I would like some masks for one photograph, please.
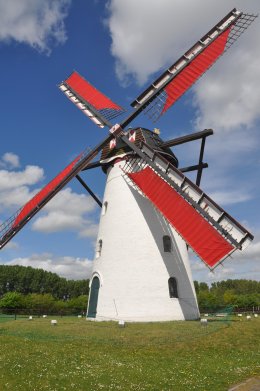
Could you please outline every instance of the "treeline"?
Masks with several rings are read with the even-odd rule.
[[[35,314],[39,315],[48,314],[58,314],[62,315],[71,314],[81,314],[86,312],[87,304],[88,300],[88,296],[84,295],[68,299],[61,300],[56,298],[52,295],[48,293],[42,294],[32,293],[25,295],[15,291],[13,292],[8,292],[3,295],[0,300],[0,312],[6,313],[27,314]]]
[[[215,311],[226,306],[233,306],[239,309],[254,308],[260,307],[260,282],[252,280],[238,279],[240,280],[233,280],[229,279],[229,280],[212,283],[210,287],[206,284],[207,283],[194,281],[195,288],[197,296],[199,307],[201,312],[205,311]]]
[[[85,279],[81,280],[69,280],[60,277],[56,274],[39,269],[35,269],[31,267],[0,265],[0,308],[5,309],[20,309],[25,308],[46,313],[68,311],[85,311],[87,306],[87,302],[89,291],[89,281]],[[216,282],[209,286],[203,282],[194,281],[200,311],[215,311],[226,306],[233,306],[237,308],[260,308],[260,282],[246,279],[235,280],[231,280]]]
[[[85,279],[79,280],[68,280],[59,276],[54,273],[45,271],[41,269],[35,269],[31,267],[18,266],[0,265],[0,297],[9,292],[16,292],[25,295],[36,293],[41,294],[49,294],[56,299],[66,300],[81,296],[82,295],[88,295],[89,291],[89,281]]]

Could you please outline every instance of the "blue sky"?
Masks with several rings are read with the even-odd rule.
[[[96,144],[106,135],[107,131],[98,129],[62,95],[56,86],[75,69],[93,84],[116,102],[128,109],[131,101],[168,66],[176,60],[220,19],[235,6],[243,11],[258,13],[260,6],[257,0],[242,1],[170,0],[113,0],[109,1],[57,0],[12,0],[8,2],[0,0],[0,69],[1,103],[0,108],[2,141],[0,145],[0,222],[10,216],[38,190],[49,181],[81,151]],[[207,140],[205,161],[209,163],[210,168],[204,171],[201,187],[255,235],[255,240],[247,250],[220,266],[212,275],[201,261],[192,257],[193,279],[209,282],[229,278],[259,278],[260,233],[259,210],[259,179],[260,57],[260,22],[258,18],[254,24],[233,47],[156,125],[161,131],[162,138],[167,139],[211,127],[216,133]],[[0,263],[28,265],[45,268],[68,278],[87,278],[90,274],[100,209],[74,180],[0,252]],[[101,198],[104,190],[105,175],[96,169],[83,174],[83,178]],[[175,149],[182,166],[195,163],[198,158],[199,143]],[[153,129],[154,125],[143,114],[133,123]]]

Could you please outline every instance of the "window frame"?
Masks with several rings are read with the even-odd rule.
[[[178,289],[178,282],[176,277],[171,276],[168,280],[168,284],[169,294],[170,298],[179,298]]]
[[[163,238],[163,246],[164,252],[171,253],[172,251],[172,240],[170,236],[168,235],[164,235]]]

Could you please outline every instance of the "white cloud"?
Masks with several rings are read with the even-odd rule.
[[[236,252],[234,256],[235,261],[236,260],[257,261],[259,262],[260,256],[260,240],[257,240],[257,237],[243,252],[239,251]]]
[[[2,157],[2,158],[0,161],[0,167],[18,168],[20,165],[19,156],[11,152],[6,152]]]
[[[32,185],[43,179],[44,174],[44,170],[41,168],[37,166],[28,165],[24,170],[20,171],[14,171],[0,170],[0,191],[12,189],[22,186],[27,185]]]
[[[60,191],[44,208],[37,217],[33,219],[32,229],[36,231],[46,233],[66,231],[76,231],[80,237],[86,237],[93,238],[96,236],[98,227],[94,217],[91,214],[96,211],[97,206],[95,202],[91,197],[84,194],[79,194],[74,192],[69,187]],[[17,171],[5,169],[0,170],[0,212],[5,213],[7,209],[10,213],[21,207],[33,197],[40,189],[31,188],[44,178],[44,170],[37,166],[26,166],[25,169]],[[18,155],[16,160],[19,161]],[[7,214],[6,218],[10,217]]]
[[[0,41],[7,43],[14,40],[20,43],[25,43],[41,52],[45,52],[49,53],[53,44],[63,44],[66,40],[66,33],[64,23],[64,19],[66,18],[71,0],[12,0],[10,1],[0,0]]]
[[[9,241],[1,251],[12,250],[18,250],[19,248],[19,244],[14,241]]]
[[[45,207],[42,213],[42,215],[35,220],[32,226],[33,230],[46,233],[70,230],[78,231],[80,237],[95,237],[97,233],[97,225],[89,218],[89,214],[96,210],[96,203],[91,197],[84,194],[78,194],[72,191],[71,188],[67,188],[59,192]]]
[[[108,7],[110,13],[107,23],[112,39],[111,51],[116,60],[116,71],[119,78],[124,83],[131,77],[140,84],[144,83],[151,74],[170,65],[176,60],[230,10],[235,6],[245,11],[257,13],[259,9],[259,0],[248,0],[245,4],[244,0],[220,0],[216,2],[205,2],[205,0],[163,0],[159,2],[147,0],[140,1],[136,0],[111,0]],[[258,103],[260,98],[260,54],[258,41],[259,37],[260,25],[258,19],[225,56],[225,60],[216,64],[196,86],[194,90],[194,103],[197,109],[197,118],[195,122],[197,127],[213,127],[227,129],[243,126],[250,128],[260,116],[260,107]]]
[[[38,190],[31,191],[29,187],[27,186],[21,186],[14,189],[10,189],[3,191],[0,190],[0,206],[1,204],[0,210],[3,211],[7,209],[12,211],[22,206],[34,196],[38,191]]]
[[[210,194],[211,198],[216,202],[221,205],[229,205],[238,203],[245,202],[253,198],[253,195],[243,189],[238,192],[237,188],[236,190],[224,191],[218,191],[211,193]]]
[[[44,254],[33,254],[32,256],[23,258],[19,257],[12,260],[4,264],[13,265],[30,266],[34,268],[40,268],[51,272],[56,273],[60,276],[69,279],[73,279],[77,280],[90,278],[92,270],[92,261],[86,258],[82,258],[66,256],[62,256],[58,257],[51,254],[42,253]]]
[[[10,159],[10,153],[8,158],[9,168],[0,170],[0,199],[1,211],[7,208],[10,209],[14,209],[20,207],[28,201],[38,191],[37,189],[31,190],[30,187],[36,184],[41,181],[44,177],[44,170],[38,166],[29,165],[22,169],[18,171],[11,170],[15,168],[14,165],[19,163],[19,157],[15,154],[13,158],[11,153],[11,161]],[[7,159],[2,158],[2,162]],[[4,157],[9,154],[5,154]],[[10,162],[12,163],[10,168]]]

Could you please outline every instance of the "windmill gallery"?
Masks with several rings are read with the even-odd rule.
[[[158,131],[151,131],[142,127],[130,128],[131,123],[142,111],[155,121],[162,115],[191,87],[240,36],[257,17],[233,9],[189,50],[146,89],[132,104],[133,110],[120,124],[113,125],[110,121],[123,112],[122,108],[96,89],[75,71],[59,85],[60,89],[75,105],[99,127],[109,127],[109,135],[89,152],[83,152],[8,220],[0,228],[0,248],[4,247],[23,227],[46,204],[73,178],[77,179],[102,208],[91,282],[87,316],[100,320],[122,319],[132,321],[190,320],[200,317],[186,248],[190,247],[209,268],[213,269],[234,252],[246,248],[254,238],[250,233],[200,189],[202,170],[208,166],[203,159],[206,138],[214,133],[210,129],[166,141],[161,139]],[[199,162],[193,166],[179,168],[178,160],[171,147],[201,139]],[[103,202],[99,200],[79,175],[83,171],[100,167],[106,173],[107,179]],[[197,170],[196,184],[187,178],[183,173]]]

